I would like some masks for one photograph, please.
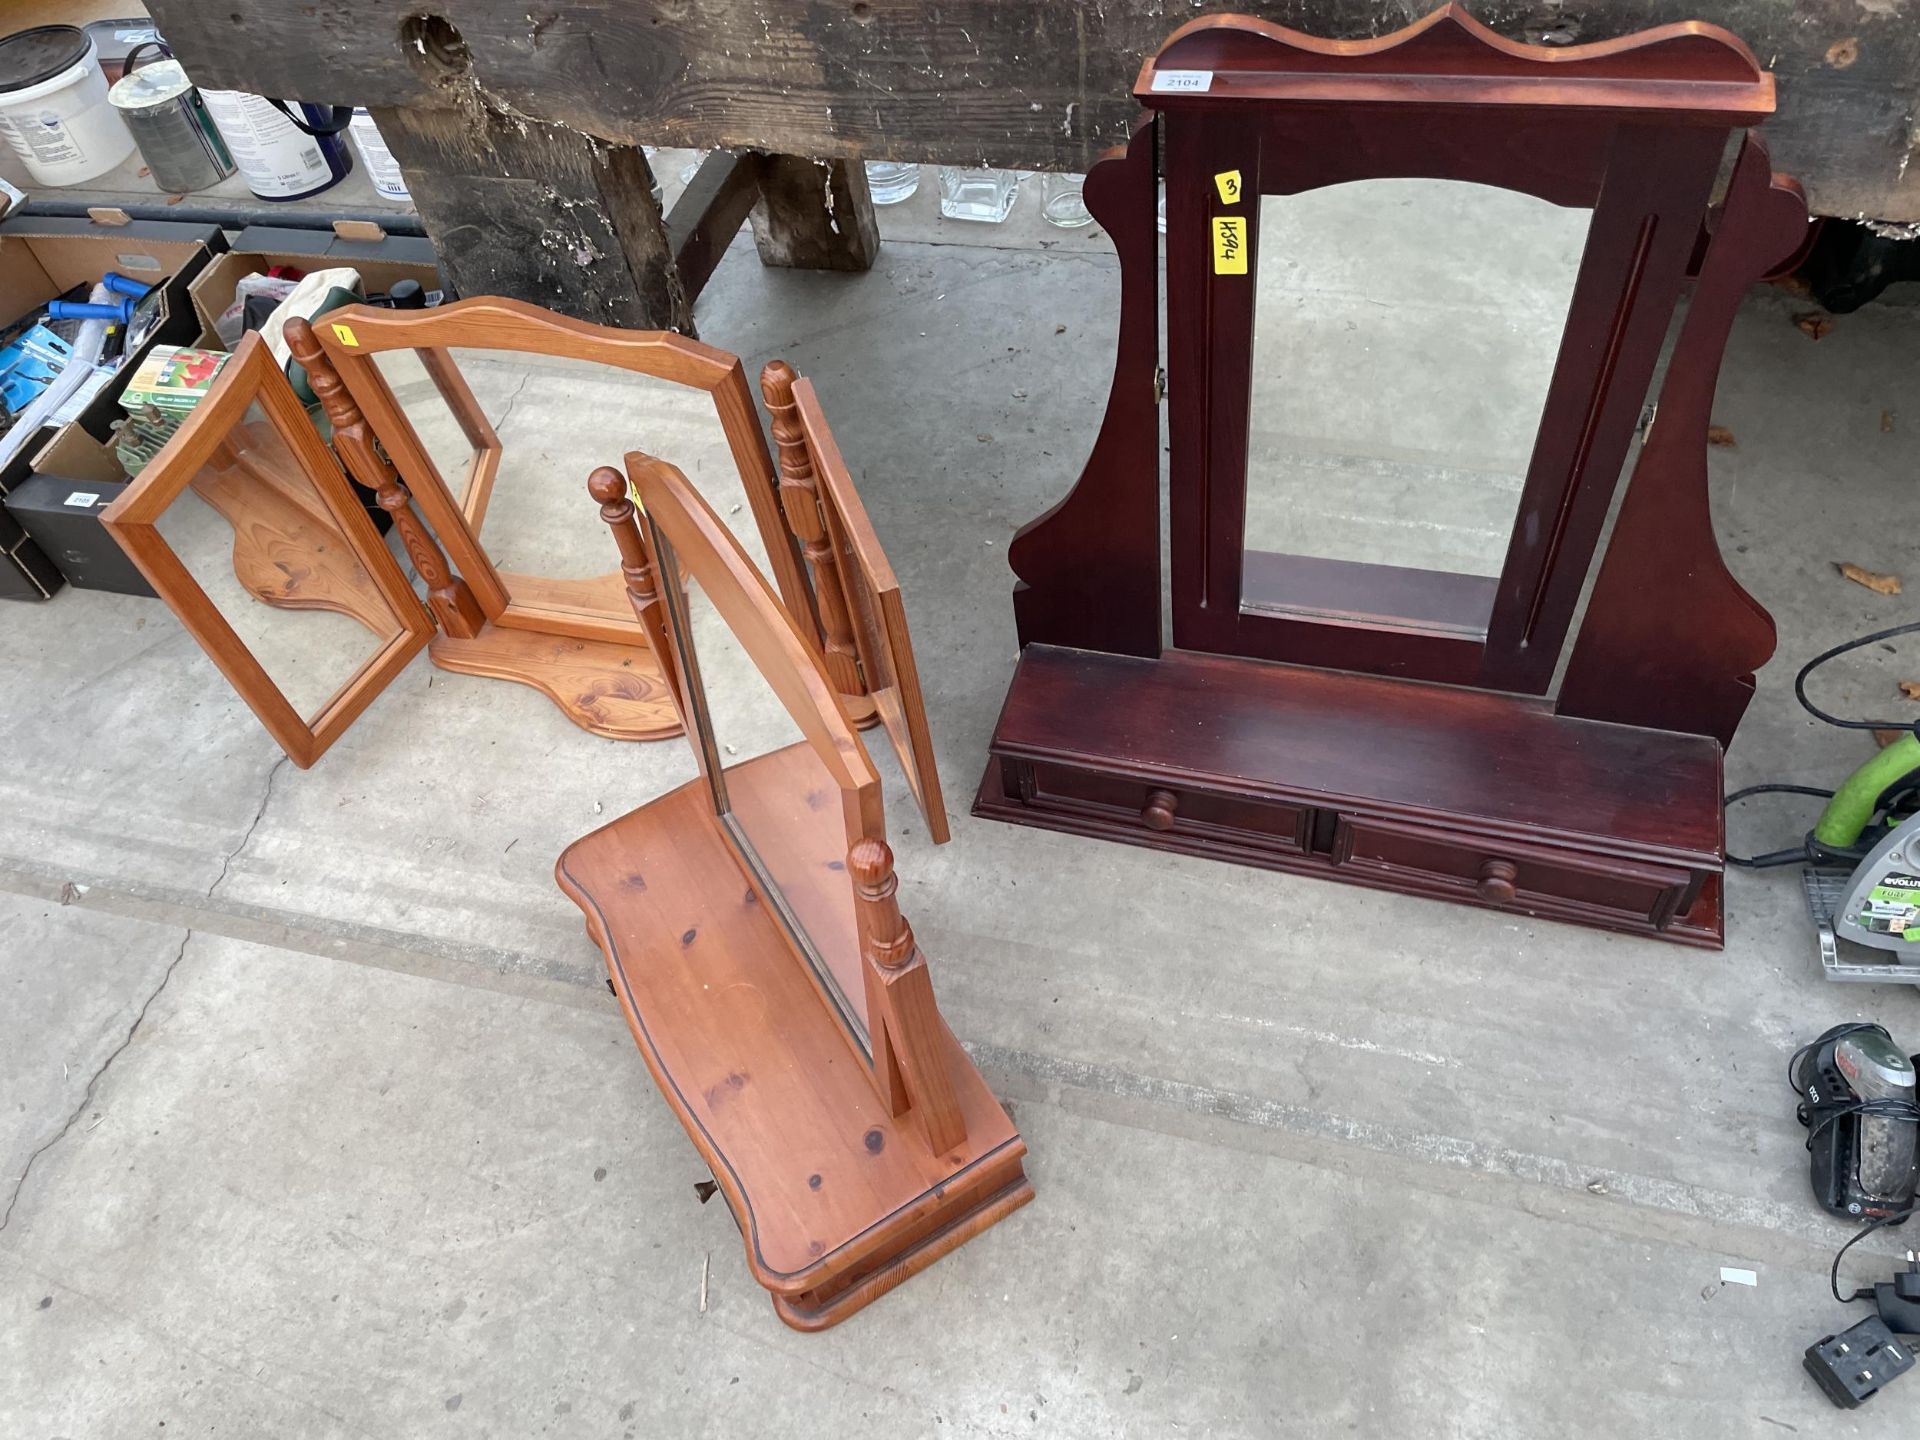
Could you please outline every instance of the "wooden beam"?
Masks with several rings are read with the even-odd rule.
[[[679,282],[687,304],[691,307],[759,198],[759,157],[716,151],[709,154],[666,218],[668,241],[678,271]]]
[[[1433,8],[1421,0],[1199,0],[1171,15],[1162,0],[863,0],[820,6],[757,0],[447,0],[461,30],[430,14],[438,0],[397,7],[392,0],[250,0],[244,5],[148,0],[171,45],[197,83],[310,100],[412,107],[442,105],[445,56],[466,50],[475,90],[500,113],[562,126],[603,141],[1079,171],[1127,137],[1138,110],[1128,93],[1140,63],[1182,21],[1210,11],[1242,11],[1321,36],[1357,38],[1393,30]],[[1920,220],[1920,162],[1911,100],[1920,90],[1920,30],[1910,4],[1814,0],[1477,0],[1476,14],[1509,38],[1564,44],[1595,41],[1670,21],[1701,20],[1727,27],[1779,77],[1779,114],[1765,129],[1777,165],[1806,183],[1815,213]]]

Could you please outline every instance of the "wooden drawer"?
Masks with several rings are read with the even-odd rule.
[[[1009,760],[1002,762],[1007,794],[1019,796],[1027,805],[1068,813],[1086,814],[1140,826],[1144,830],[1167,834],[1215,837],[1287,852],[1302,851],[1311,812],[1296,806],[1250,800],[1202,790],[1162,787],[1120,776],[1053,763]]]
[[[1333,859],[1344,870],[1365,872],[1387,883],[1526,911],[1530,901],[1552,900],[1663,926],[1690,904],[1705,875],[1688,869],[1494,839],[1464,832],[1400,822],[1341,816],[1336,825]]]

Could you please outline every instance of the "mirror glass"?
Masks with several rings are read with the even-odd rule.
[[[838,1012],[865,1049],[867,1045],[865,997],[857,917],[846,860],[850,834],[842,791],[760,669],[697,580],[681,572],[678,559],[657,526],[648,529],[661,563],[661,582],[675,636],[687,661],[694,722],[691,738],[700,750],[717,811],[737,848]]]
[[[640,450],[672,463],[690,479],[763,569],[768,558],[712,396],[704,390],[598,363],[517,350],[458,349],[380,351],[373,360],[513,598],[597,610],[621,622],[631,621],[611,549],[593,507],[579,503],[586,477],[599,465],[619,466],[626,451]]]
[[[1547,395],[1591,214],[1511,191],[1451,180],[1375,179],[1260,200],[1248,449],[1243,606],[1277,611],[1366,614],[1369,619],[1484,632]]]
[[[158,532],[291,705],[310,724],[405,628],[357,555],[314,484],[257,403],[157,520]],[[388,534],[389,553],[399,554],[399,537]]]

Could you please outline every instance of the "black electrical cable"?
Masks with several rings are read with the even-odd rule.
[[[1853,720],[1834,716],[1815,705],[1806,694],[1806,683],[1814,671],[1829,661],[1864,646],[1920,631],[1920,622],[1911,622],[1856,637],[1818,654],[1803,665],[1794,678],[1794,692],[1797,702],[1812,716],[1838,728],[1861,730],[1911,730],[1920,737],[1920,722],[1909,718],[1893,720]],[[1766,868],[1799,863],[1820,863],[1820,857],[1810,853],[1807,843],[1800,846],[1747,857],[1727,854],[1727,863],[1741,868]],[[1781,793],[1831,799],[1834,791],[1790,784],[1761,784],[1750,786],[1725,797],[1722,808],[1729,808],[1745,798],[1760,794]],[[1880,799],[1884,810],[1891,797],[1912,790],[1911,784],[1901,781]]]
[[[1750,786],[1726,796],[1722,806],[1728,809],[1745,798],[1764,793],[1783,793],[1831,799],[1834,793],[1829,789],[1781,783],[1769,783]],[[1808,858],[1805,845],[1749,857],[1727,853],[1727,863],[1746,868],[1768,868],[1785,864],[1804,863]]]
[[[1871,1301],[1876,1298],[1875,1290],[1871,1286],[1843,1296],[1838,1287],[1838,1272],[1845,1254],[1858,1242],[1881,1228],[1904,1221],[1914,1213],[1914,1206],[1875,1219],[1865,1225],[1839,1248],[1834,1257],[1830,1270],[1830,1288],[1837,1302],[1844,1304],[1862,1300]]]
[[[1831,715],[1817,707],[1806,697],[1805,684],[1812,672],[1820,666],[1841,655],[1873,643],[1920,631],[1920,622],[1910,622],[1854,638],[1819,654],[1802,666],[1795,679],[1794,688],[1796,699],[1809,714],[1833,726],[1849,729],[1884,729],[1903,730],[1916,728],[1916,723],[1911,717],[1894,720],[1850,720]]]

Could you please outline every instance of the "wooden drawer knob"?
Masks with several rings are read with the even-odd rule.
[[[1516,897],[1517,868],[1512,862],[1498,859],[1488,859],[1481,864],[1476,892],[1482,900],[1496,904],[1511,903]]]
[[[1149,792],[1142,810],[1142,821],[1150,828],[1160,832],[1172,829],[1177,805],[1177,795],[1161,788]]]

